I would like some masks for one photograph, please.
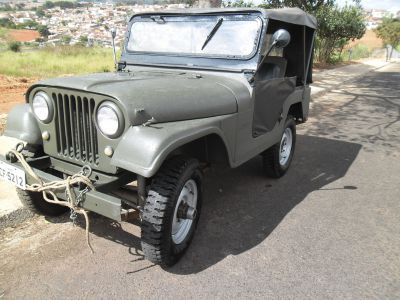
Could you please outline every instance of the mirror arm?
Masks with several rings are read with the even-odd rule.
[[[111,30],[112,44],[113,51],[114,61],[115,70],[118,70],[118,65],[116,53],[115,42],[116,32],[115,30]]]
[[[264,60],[270,53],[276,45],[277,44],[277,40],[274,40],[274,41],[271,45],[264,57],[262,61],[263,64]]]
[[[253,82],[256,75],[259,70],[264,62],[264,61],[266,58],[268,56],[275,46],[277,42],[277,40],[274,40],[270,47],[259,64],[257,68],[254,72],[252,76],[249,80],[250,84],[251,83]]]

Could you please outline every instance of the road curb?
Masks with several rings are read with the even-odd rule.
[[[3,230],[4,228],[11,227],[15,226],[23,222],[28,219],[32,218],[35,214],[29,210],[25,208],[22,207],[8,213],[2,216],[0,216],[0,230]]]

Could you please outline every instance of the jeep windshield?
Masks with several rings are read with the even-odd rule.
[[[131,28],[129,39],[127,45],[127,51],[132,53],[152,53],[188,56],[200,56],[213,57],[236,58],[236,59],[252,57],[256,51],[262,23],[259,17],[252,15],[223,15],[201,16],[178,16],[159,15],[155,16],[142,16],[134,18]]]

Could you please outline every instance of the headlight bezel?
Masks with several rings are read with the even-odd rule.
[[[37,91],[32,98],[31,105],[32,111],[36,118],[36,119],[45,124],[51,122],[54,116],[54,106],[52,101],[47,93],[43,91]],[[37,113],[35,110],[34,106],[35,98],[39,96],[41,96],[45,101],[47,105],[48,113],[47,117],[42,119]]]
[[[113,139],[119,137],[123,132],[125,126],[123,113],[122,112],[120,108],[113,102],[109,100],[104,100],[104,101],[100,103],[100,104],[96,110],[95,119],[96,126],[98,129],[105,137]],[[118,127],[115,133],[111,134],[104,132],[100,125],[99,118],[98,120],[99,115],[99,111],[105,107],[106,107],[110,109],[114,112],[117,117],[118,123]]]

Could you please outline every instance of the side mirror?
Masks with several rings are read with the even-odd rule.
[[[250,77],[249,81],[251,84],[254,80],[255,76],[263,64],[265,59],[267,58],[271,51],[275,48],[283,48],[287,46],[290,42],[291,37],[288,31],[284,29],[279,29],[273,34],[272,38],[272,42],[269,48],[259,64],[252,77]]]
[[[291,39],[290,35],[288,31],[284,29],[279,29],[273,34],[272,39],[273,40],[272,45],[273,45],[277,48],[282,48],[286,47],[289,43]]]
[[[113,27],[110,31],[112,39],[115,39],[116,35],[116,29],[114,28]]]

